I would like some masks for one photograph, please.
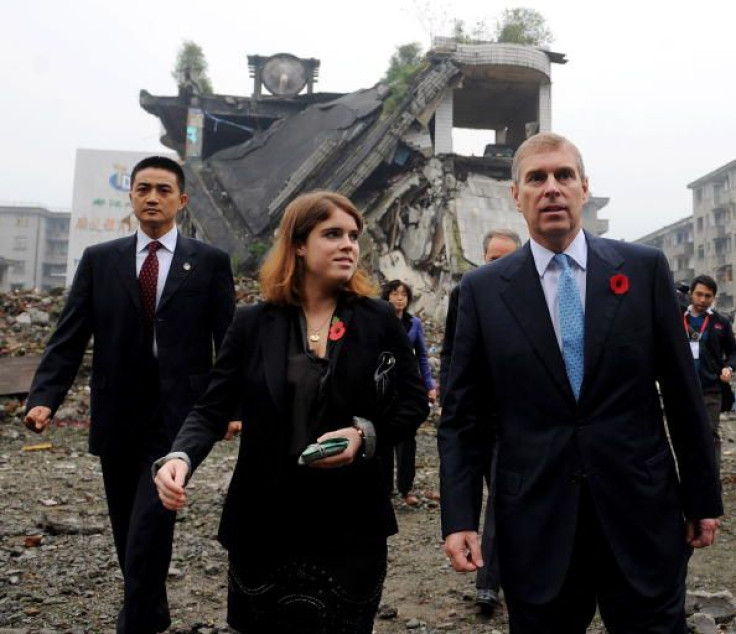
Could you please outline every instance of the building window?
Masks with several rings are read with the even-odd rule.
[[[24,215],[18,215],[20,216],[16,216],[16,227],[27,227],[28,225],[28,216]]]
[[[703,199],[703,189],[702,187],[698,187],[695,191],[695,200],[696,204],[698,204],[702,203]]]
[[[27,250],[28,244],[28,240],[27,236],[15,236],[13,246],[14,250],[19,251],[23,251]]]
[[[702,217],[698,217],[696,223],[696,228],[697,232],[702,232],[703,230],[703,219]]]
[[[718,283],[729,282],[733,281],[732,265],[726,265],[716,270],[716,280]]]
[[[721,182],[717,182],[713,184],[713,199],[715,204],[722,204],[724,197],[723,195],[725,190],[724,182],[722,180]]]
[[[705,250],[704,245],[699,245],[697,249],[697,257],[700,259],[704,259],[705,255]]]
[[[15,260],[12,265],[12,273],[16,275],[24,275],[26,269],[25,265],[25,261],[21,260]]]

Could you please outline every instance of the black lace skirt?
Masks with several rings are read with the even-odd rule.
[[[242,634],[371,634],[374,620],[379,604],[386,572],[386,544],[353,545],[350,550],[336,549],[332,551],[292,555],[276,561],[258,561],[254,558],[230,557],[228,603],[228,624]]]

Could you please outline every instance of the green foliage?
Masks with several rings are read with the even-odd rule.
[[[385,83],[391,84],[395,81],[400,81],[413,74],[422,65],[423,59],[423,53],[421,45],[416,42],[412,42],[397,47],[389,62],[389,66],[383,79]]]
[[[527,8],[504,9],[501,18],[497,21],[496,42],[515,43],[536,46],[543,46],[551,44],[554,40],[553,34],[547,26],[544,16],[536,10]]]
[[[411,80],[424,64],[423,52],[420,43],[412,42],[397,47],[389,62],[389,66],[382,80],[391,87],[391,94],[386,100],[384,106],[384,114],[391,114],[407,95]]]
[[[201,47],[191,40],[184,40],[177,56],[176,63],[172,75],[180,88],[194,82],[199,88],[199,92],[206,94],[212,94],[213,90],[212,85],[207,73],[208,65]]]
[[[271,245],[269,242],[262,240],[254,239],[249,246],[249,253],[255,258],[259,261],[264,257],[271,247]]]
[[[457,43],[465,44],[494,41],[493,40],[485,19],[478,20],[468,29],[464,20],[455,18],[453,22],[453,27],[452,36]]]

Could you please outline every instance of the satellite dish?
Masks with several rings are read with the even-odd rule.
[[[261,72],[263,84],[272,95],[279,96],[295,96],[306,86],[309,76],[309,71],[300,59],[290,54],[282,53],[270,57],[264,64]]]

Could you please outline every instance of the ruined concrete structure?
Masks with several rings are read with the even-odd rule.
[[[511,156],[520,143],[532,133],[551,130],[551,63],[566,63],[563,55],[515,44],[463,44],[444,38],[438,39],[402,99],[387,107],[387,99],[396,88],[382,84],[344,95],[310,93],[287,97],[258,94],[250,98],[180,93],[179,97],[154,97],[142,90],[141,107],[161,118],[167,133],[161,140],[184,158],[190,197],[188,222],[198,235],[230,252],[239,268],[254,269],[267,248],[286,205],[299,193],[318,188],[334,189],[352,198],[366,215],[367,229],[362,250],[366,264],[385,279],[402,278],[414,286],[418,309],[441,318],[447,292],[463,272],[481,263],[481,237],[492,228],[509,227],[526,237],[526,228],[509,195]],[[483,157],[466,157],[453,154],[452,128],[489,130],[489,142]],[[592,197],[584,211],[584,226],[598,235],[608,227],[596,214],[609,200]],[[292,82],[289,69],[275,73],[275,82],[286,90]],[[306,69],[318,67],[318,60],[302,60]],[[250,61],[265,65],[269,58],[252,57]]]

